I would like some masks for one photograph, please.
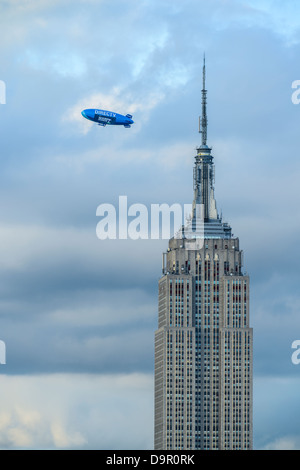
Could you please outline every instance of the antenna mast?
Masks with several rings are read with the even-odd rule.
[[[204,54],[203,65],[203,79],[202,100],[202,115],[201,120],[199,117],[199,132],[202,133],[202,145],[206,145],[207,141],[207,116],[206,112],[207,96],[207,91],[205,88],[205,73],[206,75],[205,66],[205,56]],[[200,122],[201,124],[201,131],[200,128]]]

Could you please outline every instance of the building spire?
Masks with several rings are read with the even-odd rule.
[[[199,132],[202,133],[202,146],[208,145],[207,144],[207,116],[206,112],[207,96],[207,91],[205,88],[205,80],[206,76],[205,63],[205,55],[204,53],[203,64],[203,78],[202,99],[202,116],[200,121],[201,123],[201,131],[199,128]]]

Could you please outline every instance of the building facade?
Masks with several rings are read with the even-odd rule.
[[[214,167],[211,149],[206,145],[207,134],[205,68],[205,63],[203,69],[202,114],[201,124],[202,144],[197,150],[194,168],[194,197],[192,214],[178,234],[170,239],[167,252],[163,254],[162,276],[159,282],[158,328],[155,334],[155,425],[154,448],[165,450],[195,450],[252,449],[253,444],[252,397],[253,376],[252,367],[253,332],[249,322],[249,278],[243,271],[243,253],[239,245],[239,239],[232,235],[231,228],[218,214],[214,193]]]

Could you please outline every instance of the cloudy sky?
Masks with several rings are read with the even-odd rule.
[[[300,192],[299,124],[300,106],[292,103],[292,82],[300,79],[300,6],[297,0],[179,0],[0,0],[0,79],[6,86],[4,105],[3,85],[0,108],[0,339],[6,343],[6,365],[0,365],[1,400],[0,411],[0,449],[153,449],[153,342],[157,321],[157,283],[161,273],[161,254],[166,248],[167,240],[98,240],[96,208],[103,203],[118,204],[119,195],[127,195],[128,204],[177,203],[184,204],[192,202],[192,170],[196,147],[200,143],[197,120],[201,110],[201,79],[203,51],[206,55],[208,99],[208,143],[212,146],[216,167],[216,199],[224,220],[229,221],[245,253],[245,268],[251,277],[251,325],[254,329],[254,444],[256,449],[300,449],[300,365],[292,364],[292,342],[300,338],[299,214]],[[90,106],[133,114],[135,123],[131,129],[95,126],[82,118],[80,111]]]

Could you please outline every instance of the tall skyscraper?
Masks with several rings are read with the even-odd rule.
[[[214,167],[211,149],[207,145],[207,92],[205,88],[205,61],[203,67],[202,112],[201,125],[202,143],[197,150],[193,174],[194,186],[194,197],[191,217],[181,229],[180,234],[170,239],[167,252],[163,254],[163,270],[159,285],[159,303],[158,328],[155,334],[155,425],[154,448],[170,450],[207,449],[252,449],[252,376],[252,344],[253,332],[249,325],[249,278],[243,271],[243,253],[239,246],[239,239],[231,234],[231,228],[218,213],[214,193]]]

